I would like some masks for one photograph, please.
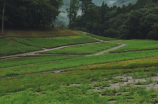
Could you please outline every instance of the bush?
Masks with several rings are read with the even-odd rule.
[[[107,37],[116,38],[118,36],[119,32],[116,30],[112,28],[111,28],[107,30],[104,30],[104,36]]]

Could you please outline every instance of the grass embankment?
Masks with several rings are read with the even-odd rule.
[[[113,47],[117,46],[117,44],[113,43],[106,42],[102,42],[102,43],[89,44],[85,45],[74,46],[66,48],[55,50],[42,53],[45,54],[72,54],[76,55],[77,54],[78,55],[83,54],[81,55],[86,54],[91,54],[96,53],[101,51],[106,50]]]
[[[127,44],[127,46],[120,48],[116,50],[112,51],[112,53],[115,52],[121,52],[136,51],[151,50],[157,50],[158,48],[158,41],[152,40],[118,40],[114,42],[119,43]]]

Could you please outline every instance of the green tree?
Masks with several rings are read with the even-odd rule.
[[[79,10],[79,0],[71,0],[70,3],[70,5],[68,9],[67,7],[67,11],[69,19],[69,28],[72,28],[72,21],[73,23],[76,19],[78,10]]]
[[[42,27],[51,26],[53,21],[57,18],[56,17],[59,13],[59,8],[62,4],[62,0],[8,0],[7,3],[6,7],[5,16],[7,17],[7,21],[5,21],[5,27],[19,28],[24,27],[22,28],[29,27],[35,27],[33,28]],[[0,4],[0,8],[2,5],[3,4]],[[0,0],[1,3],[2,0]]]
[[[84,20],[85,22],[86,20],[86,25],[85,25],[87,28],[88,32],[93,33],[94,33],[95,29],[94,27],[95,27],[99,24],[101,23],[101,16],[99,10],[99,8],[95,5],[93,3],[91,4],[90,4],[88,9],[86,9],[86,11],[84,15],[83,14]],[[98,29],[97,27],[96,29]]]
[[[86,12],[87,9],[88,11],[90,4],[92,4],[92,0],[79,0],[81,1],[81,5],[82,15]]]

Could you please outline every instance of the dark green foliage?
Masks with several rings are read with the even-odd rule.
[[[110,28],[104,31],[104,35],[107,37],[113,37],[113,38],[117,36],[118,35],[118,31],[112,28]]]
[[[88,5],[87,8],[84,8],[84,12],[82,12],[82,15],[77,17],[77,18],[72,25],[75,29],[79,29],[83,31],[85,31],[99,35],[115,38],[132,39],[158,39],[158,2],[155,0],[137,0],[139,1],[135,4],[130,4],[126,6],[124,5],[121,6],[123,7],[112,6],[114,7],[109,7],[103,2],[101,6],[98,6],[94,5],[91,1]]]
[[[76,20],[77,12],[79,9],[79,0],[71,0],[70,3],[70,7],[68,8],[67,9],[69,20],[69,28],[73,28],[71,26],[73,21],[74,22]]]
[[[8,0],[6,1],[5,18],[5,27],[9,27],[13,28],[20,27],[47,27],[52,25],[52,23],[56,18],[56,17],[59,13],[59,11],[58,10],[62,2],[62,0]],[[3,0],[0,0],[0,14],[2,14]]]

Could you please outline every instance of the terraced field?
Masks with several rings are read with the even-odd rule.
[[[30,56],[4,58],[0,60],[0,104],[65,104],[130,104],[154,104],[158,103],[158,58],[157,41],[147,40],[123,40],[109,39],[111,42],[103,42],[109,38],[102,38],[94,35],[88,35],[89,37],[81,34],[74,37],[80,37],[78,41],[68,37],[67,38],[75,44],[82,43],[82,45],[71,46],[60,49],[53,50],[46,52],[50,54],[41,54]],[[28,39],[24,38],[13,38],[16,42],[18,44],[26,46],[37,48],[55,47],[53,41],[57,38],[52,36],[49,42],[49,38],[42,40],[38,38],[32,38]],[[127,44],[123,47],[100,55],[81,55],[86,53],[91,54],[101,51],[110,49],[117,46],[115,45]],[[56,44],[60,46],[71,43],[67,40],[64,44]],[[88,42],[93,42],[95,44],[83,45]],[[60,38],[63,42],[65,37],[57,37]],[[70,54],[81,54],[78,56],[74,56]],[[66,52],[67,55],[62,56],[63,52]],[[101,41],[93,39],[98,37]],[[58,54],[57,56],[53,56],[52,53]],[[8,50],[7,48],[3,48],[4,51]],[[48,41],[44,43],[47,39]],[[97,41],[100,43],[95,43]],[[18,51],[16,52],[22,53]],[[93,50],[95,51],[88,51]]]
[[[77,44],[81,43],[96,42],[96,40],[89,38],[83,35],[77,35],[75,36],[58,37],[40,38],[14,38],[0,39],[0,56],[9,55],[20,53],[25,53],[31,51],[40,50],[44,48],[52,48],[61,46],[66,45]]]

